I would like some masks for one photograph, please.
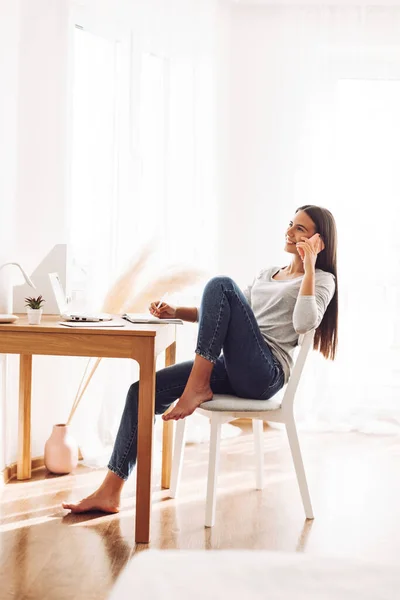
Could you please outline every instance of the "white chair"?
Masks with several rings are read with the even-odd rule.
[[[308,353],[313,346],[314,329],[299,337],[299,350],[281,402],[274,397],[267,401],[261,400],[246,399],[229,395],[215,395],[212,400],[201,405],[197,410],[201,414],[210,418],[211,427],[205,525],[210,528],[215,524],[216,492],[220,447],[221,425],[237,418],[251,418],[255,442],[256,472],[256,489],[263,489],[263,465],[264,461],[263,442],[263,421],[269,421],[280,422],[285,424],[295,469],[306,516],[307,520],[314,518],[294,417],[293,408],[295,395]],[[177,421],[171,477],[170,497],[175,498],[178,493],[183,460],[183,453],[185,441],[185,419]]]

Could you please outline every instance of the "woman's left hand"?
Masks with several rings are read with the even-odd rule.
[[[302,258],[305,271],[310,270],[314,270],[317,258],[318,253],[324,249],[324,244],[318,233],[318,238],[315,243],[312,243],[309,238],[304,237],[300,238],[305,241],[297,242],[296,247],[298,251],[301,258]],[[303,252],[299,252],[300,248]]]

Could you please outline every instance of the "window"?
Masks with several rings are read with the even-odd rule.
[[[75,27],[74,36],[71,161],[70,242],[74,266],[72,284],[76,295],[83,294],[89,304],[94,304],[102,297],[109,284],[115,260],[115,242],[118,207],[119,130],[121,45],[118,41]]]

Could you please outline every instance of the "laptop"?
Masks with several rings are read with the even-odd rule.
[[[61,319],[65,321],[84,322],[96,322],[111,321],[113,317],[111,315],[102,313],[68,312],[66,298],[58,273],[49,273],[49,277],[59,311]]]

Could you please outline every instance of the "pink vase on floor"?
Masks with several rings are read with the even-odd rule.
[[[53,426],[53,430],[51,435],[45,445],[45,450],[44,459],[46,468],[52,473],[61,474],[67,474],[74,470],[78,462],[78,446],[76,440],[69,434],[69,426],[64,424],[58,424]]]

